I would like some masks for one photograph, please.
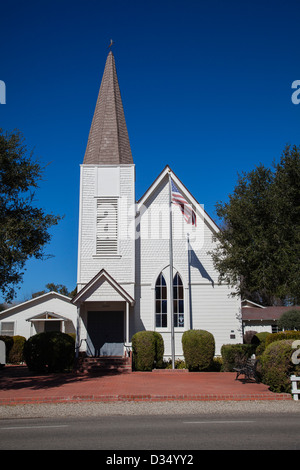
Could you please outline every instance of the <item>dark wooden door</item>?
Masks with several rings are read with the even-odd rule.
[[[106,312],[90,311],[88,314],[88,321],[87,325],[88,333],[88,352],[93,356],[123,356],[124,342],[124,311],[110,311]]]

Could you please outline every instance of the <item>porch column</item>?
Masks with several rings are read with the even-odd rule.
[[[75,343],[76,349],[76,358],[80,357],[79,356],[80,338],[80,303],[77,307],[77,317],[76,334],[76,345]]]
[[[127,345],[129,342],[129,302],[126,302],[126,336],[125,341]]]

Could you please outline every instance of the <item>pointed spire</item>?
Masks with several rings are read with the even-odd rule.
[[[93,119],[90,130],[88,141],[83,163],[96,165],[99,164],[132,164],[133,162],[128,134],[120,92],[113,53],[110,51],[107,58],[103,76],[97,101]]]

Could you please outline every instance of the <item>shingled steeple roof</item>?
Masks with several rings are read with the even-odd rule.
[[[95,165],[108,164],[132,164],[133,162],[128,134],[121,97],[114,58],[112,51],[110,51],[107,58],[96,106],[91,126],[86,150],[83,163]]]

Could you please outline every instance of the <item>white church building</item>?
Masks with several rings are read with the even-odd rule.
[[[80,193],[77,284],[77,295],[66,303],[67,308],[59,312],[61,324],[69,318],[77,334],[77,350],[90,356],[123,356],[130,347],[132,335],[141,329],[160,332],[164,340],[166,358],[172,355],[172,346],[176,357],[183,357],[181,340],[183,332],[189,329],[205,329],[214,335],[217,356],[223,344],[242,343],[241,298],[232,296],[228,285],[220,283],[209,252],[215,247],[214,234],[220,230],[180,179],[180,175],[175,175],[169,166],[165,167],[138,201],[135,196],[135,165],[133,160],[119,87],[114,56],[110,50],[106,63],[82,165],[80,169]],[[41,298],[40,305],[40,321],[48,309]],[[11,316],[5,315],[5,321],[13,322],[20,309],[15,312],[12,308]],[[29,311],[26,320],[33,319]]]

